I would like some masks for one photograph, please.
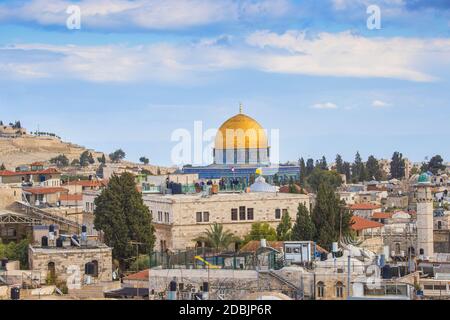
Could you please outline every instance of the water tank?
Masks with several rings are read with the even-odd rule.
[[[44,247],[48,247],[48,238],[47,236],[43,236],[41,239],[41,246]]]
[[[20,298],[20,288],[16,287],[12,287],[14,288],[11,288],[11,300],[19,300]]]
[[[81,229],[83,233],[87,232],[87,226],[86,225],[82,225],[82,228]]]
[[[380,267],[384,267],[385,265],[385,256],[386,255],[382,254],[380,256]]]
[[[73,239],[77,242],[78,242],[78,236],[77,235],[73,235],[72,238]],[[77,246],[72,240],[71,242],[71,246]]]
[[[260,242],[260,246],[261,248],[265,248],[267,245],[266,239],[261,239]]]
[[[203,282],[203,287],[202,285],[203,290],[201,291],[205,292],[208,292],[209,290],[209,283],[207,282]]]
[[[174,280],[172,280],[169,284],[169,291],[172,291],[173,292],[177,290],[177,282]]]
[[[49,224],[49,232],[54,232],[55,231],[55,227],[52,223],[50,226]]]
[[[63,239],[60,237],[59,236],[56,240],[56,247],[62,248],[63,246]]]
[[[332,252],[334,253],[338,252],[338,244],[337,242],[333,242],[332,245]]]

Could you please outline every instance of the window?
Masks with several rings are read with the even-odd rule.
[[[209,222],[209,212],[203,212],[203,222]]]
[[[247,220],[253,220],[254,218],[254,209],[252,208],[247,208]]]
[[[167,213],[166,211],[164,215],[165,217],[165,223],[169,223],[169,219],[170,221],[169,217],[170,219],[169,214],[168,211]]]
[[[233,208],[235,209],[231,209],[231,220],[235,221],[239,220],[238,219],[237,209]]]
[[[437,226],[438,230],[441,230],[442,228],[442,221],[438,221],[438,225]]]
[[[324,283],[320,281],[320,282],[317,283],[317,297],[322,298],[325,296],[325,287]]]
[[[246,213],[245,208],[246,210],[245,206],[240,206],[239,209],[239,220],[246,220]]]
[[[275,209],[275,219],[281,219],[281,210],[279,209]]]
[[[344,286],[343,286],[342,282],[337,282],[336,285],[336,297],[341,298],[343,297],[343,290]]]
[[[162,217],[162,211],[158,211],[158,221],[160,221],[161,222],[163,218]]]
[[[202,212],[196,212],[196,222],[202,222]]]

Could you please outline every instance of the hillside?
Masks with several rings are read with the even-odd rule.
[[[82,152],[89,150],[92,154],[94,158],[101,157],[103,153],[87,149],[84,147],[72,143],[64,142],[55,137],[43,136],[23,135],[21,136],[12,138],[2,137],[0,139],[0,166],[3,162],[8,170],[12,170],[19,165],[28,164],[37,161],[47,161],[56,156],[63,154],[67,156],[70,161],[79,157]]]

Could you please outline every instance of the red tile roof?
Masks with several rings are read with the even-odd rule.
[[[260,247],[260,241],[256,240],[251,240],[240,249],[241,252],[256,252]],[[282,250],[283,248],[284,242],[282,241],[267,241],[267,246],[271,247],[277,250]]]
[[[27,175],[46,174],[60,174],[60,172],[54,168],[49,168],[44,170],[28,171],[18,171],[18,172],[6,170],[2,171],[0,171],[0,176],[18,176]]]
[[[385,226],[381,223],[369,220],[363,218],[358,216],[353,216],[351,220],[352,223],[351,228],[356,231],[361,231],[359,230],[378,228]]]
[[[33,187],[29,188],[24,188],[23,191],[28,193],[35,194],[51,194],[60,192],[63,193],[67,193],[68,191],[67,189],[60,187]]]
[[[353,210],[370,210],[379,209],[382,207],[379,205],[377,205],[365,203],[360,203],[362,204],[354,204],[350,205],[350,209]]]
[[[60,196],[60,200],[63,201],[82,201],[82,194],[61,194]]]
[[[392,217],[392,213],[388,212],[376,212],[372,214],[372,218],[377,219],[388,219]]]
[[[140,280],[144,281],[149,279],[149,269],[147,269],[136,273],[132,274],[129,275],[124,278],[124,280]]]

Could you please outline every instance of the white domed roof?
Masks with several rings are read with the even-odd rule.
[[[277,188],[265,182],[265,179],[261,176],[260,176],[256,178],[254,183],[250,186],[250,192],[276,192],[277,190]]]

